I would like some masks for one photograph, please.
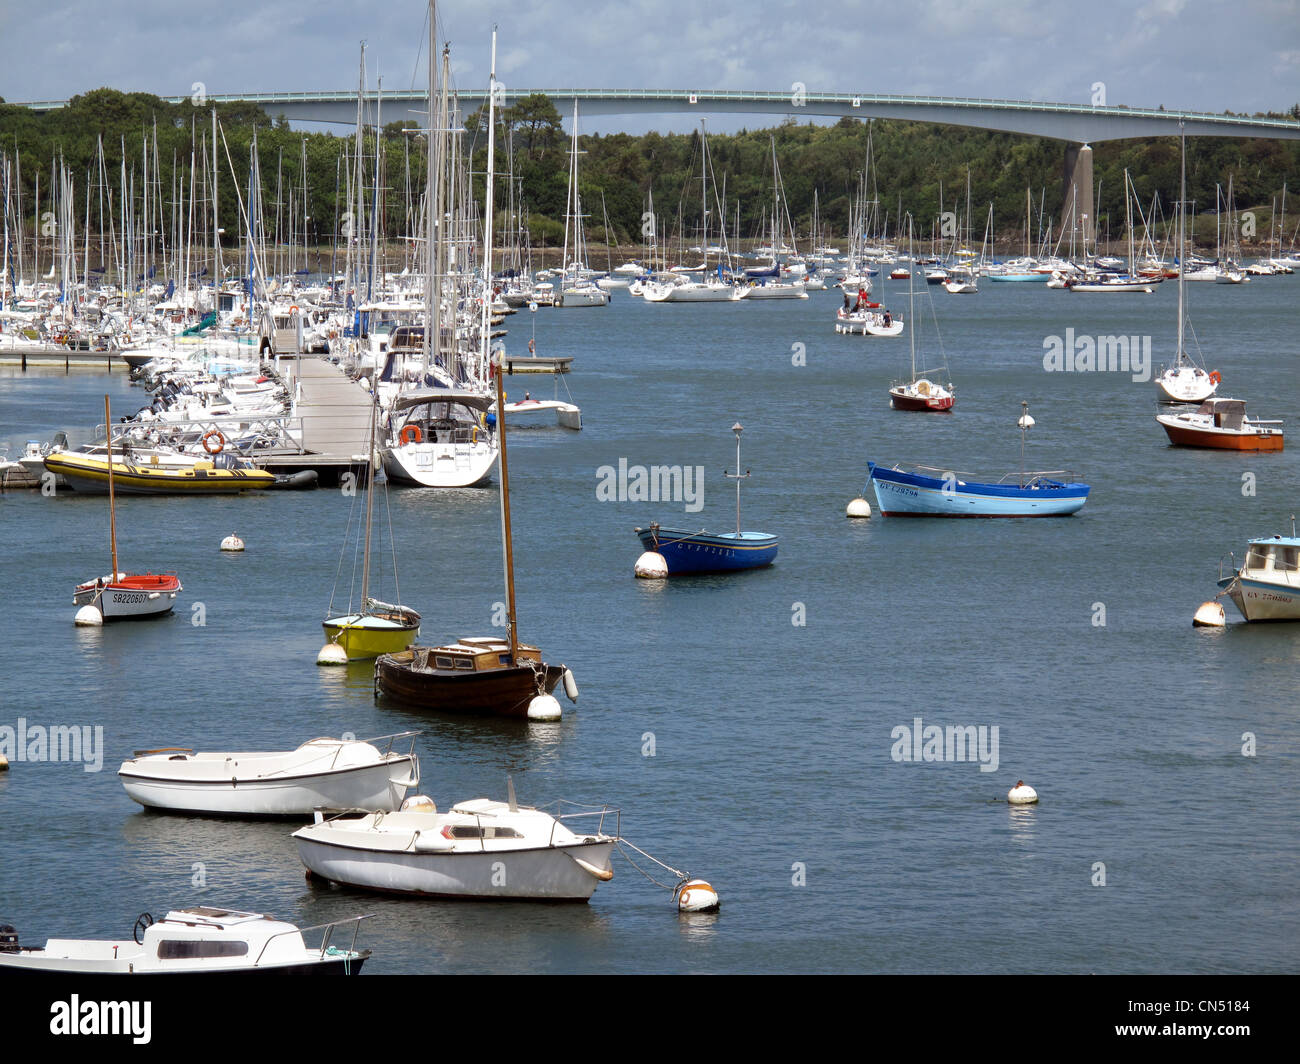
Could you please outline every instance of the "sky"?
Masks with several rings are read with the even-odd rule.
[[[1187,0],[1104,0],[1067,4],[1052,0],[909,0],[905,3],[809,2],[805,0],[625,0],[611,4],[549,0],[494,5],[478,0],[442,0],[438,5],[439,41],[449,41],[456,87],[480,90],[487,84],[491,28],[498,23],[498,78],[509,88],[600,88],[741,89],[788,92],[797,81],[813,92],[924,94],[1090,103],[1101,85],[1105,103],[1217,112],[1285,111],[1300,100],[1300,0],[1241,0],[1232,4]],[[361,41],[366,40],[369,87],[381,75],[386,89],[424,86],[427,5],[419,0],[295,2],[247,0],[192,4],[182,0],[0,0],[0,96],[11,102],[61,99],[99,87],[189,96],[200,81],[207,93],[354,89]],[[583,132],[692,129],[695,119],[681,115],[617,117],[582,122]],[[720,131],[759,123],[751,116],[709,123]]]

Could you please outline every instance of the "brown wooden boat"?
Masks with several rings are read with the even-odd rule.
[[[413,647],[377,658],[375,677],[376,695],[411,708],[499,716],[526,717],[531,700],[539,694],[551,694],[567,670],[564,665],[546,665],[538,648],[517,643],[512,665],[508,640],[495,637],[461,639],[458,643],[439,647]]]

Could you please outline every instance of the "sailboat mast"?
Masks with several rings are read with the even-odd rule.
[[[374,491],[376,471],[374,459],[375,455],[375,428],[378,397],[377,392],[372,394],[371,416],[367,441],[367,499],[363,556],[361,604],[358,613],[364,614],[367,607],[371,549],[371,539],[373,516]]]
[[[495,102],[496,95],[495,88],[496,31],[494,26],[492,37],[488,106],[488,137],[485,194],[484,253],[484,286],[480,326],[481,348],[481,373],[487,373],[490,361],[490,313],[493,296],[492,285],[492,264],[494,209]]]
[[[501,483],[501,510],[504,569],[507,599],[507,618],[510,666],[516,665],[517,638],[516,633],[516,610],[509,494],[505,414],[505,402],[502,380],[502,366],[497,366],[495,372],[497,426]]]
[[[1179,266],[1178,285],[1178,328],[1176,361],[1181,362],[1184,352],[1185,284],[1186,259],[1185,254],[1185,162],[1185,133],[1180,119],[1180,147],[1181,151],[1180,194],[1178,217],[1178,262]]]
[[[105,394],[105,422],[107,446],[109,495],[110,503],[110,541],[112,565],[112,575],[110,579],[115,582],[117,578],[118,566],[115,525],[115,495],[111,433],[111,413],[109,396]]]

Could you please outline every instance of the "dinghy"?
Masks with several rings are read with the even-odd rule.
[[[290,752],[195,752],[176,748],[141,752],[121,765],[118,775],[129,797],[143,806],[172,812],[240,817],[287,816],[309,817],[319,808],[390,810],[398,808],[409,790],[419,784],[419,762],[413,751],[414,737],[420,733],[412,731],[359,741],[317,737]],[[394,750],[394,743],[410,740],[405,754]]]

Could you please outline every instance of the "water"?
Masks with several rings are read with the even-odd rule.
[[[25,938],[123,936],[139,912],[200,902],[254,908],[304,925],[374,911],[362,934],[376,972],[1217,972],[1294,970],[1300,944],[1296,677],[1300,625],[1192,629],[1191,612],[1214,593],[1218,558],[1254,536],[1291,530],[1297,452],[1248,456],[1170,449],[1154,419],[1153,386],[1118,373],[1044,373],[1045,335],[1151,334],[1156,363],[1172,355],[1177,291],[1107,298],[988,283],[973,298],[931,293],[958,401],[951,417],[891,412],[885,390],[908,369],[908,343],[837,336],[832,329],[838,291],[795,304],[647,305],[619,293],[610,307],[512,316],[510,349],[522,350],[535,323],[538,353],[577,356],[568,384],[585,417],[581,435],[543,429],[510,435],[520,634],[575,671],[582,697],[555,726],[423,717],[374,702],[368,665],[330,671],[313,665],[352,500],[328,490],[243,498],[119,500],[119,549],[124,565],[176,569],[186,586],[174,617],[93,631],[72,626],[71,585],[109,568],[104,499],[2,495],[8,647],[1,723],[103,725],[104,772],[64,763],[16,763],[0,784],[9,826],[0,872],[0,912]],[[522,802],[610,802],[631,841],[720,889],[721,914],[685,918],[624,860],[587,906],[437,903],[307,886],[285,823],[244,824],[147,814],[125,797],[113,770],[134,748],[283,749],[319,735],[387,733],[421,727],[422,789],[440,803],[503,794],[511,773]],[[486,633],[502,590],[496,492],[390,492],[402,600],[423,612],[425,642]],[[843,507],[862,490],[867,460],[908,461],[996,475],[1019,468],[1021,399],[1037,421],[1026,446],[1031,469],[1075,469],[1094,489],[1078,517],[1043,521],[846,521]],[[1263,278],[1243,287],[1189,285],[1191,310],[1209,366],[1256,416],[1295,419],[1296,279]],[[779,561],[769,571],[650,584],[632,579],[636,526],[653,521],[725,531],[734,521],[734,421],[743,422],[744,525],[782,535]],[[121,376],[10,374],[0,379],[0,440],[15,443],[100,421],[105,390],[124,414],[145,401]],[[628,464],[704,466],[704,511],[686,514],[683,504],[596,501],[599,468]],[[998,726],[1000,764],[896,762],[891,731],[920,717],[924,724]],[[1009,808],[1003,797],[1019,777],[1038,788],[1039,807]],[[509,392],[551,395],[549,378],[512,378]],[[242,556],[216,550],[232,530],[249,542]],[[924,366],[935,365],[934,325],[926,323]],[[1257,756],[1242,756],[1244,732],[1256,736]]]

